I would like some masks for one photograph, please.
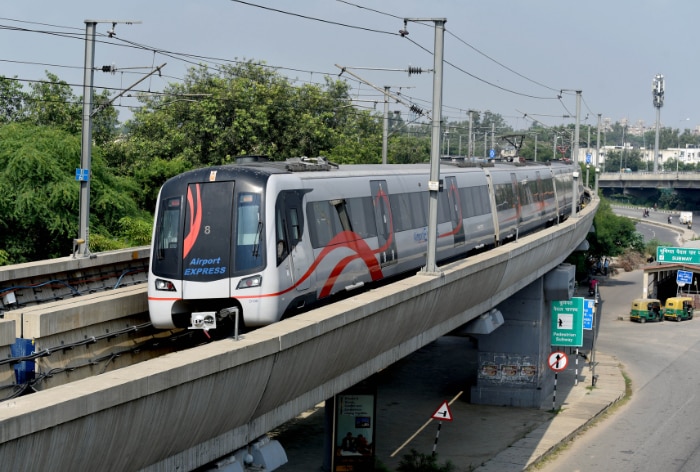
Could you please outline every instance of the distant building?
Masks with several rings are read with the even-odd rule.
[[[678,159],[681,163],[692,164],[700,164],[700,147],[689,144],[685,147],[677,148],[660,149],[658,162],[662,167],[667,161]],[[596,152],[595,148],[579,148],[579,162],[586,163],[586,153],[591,153],[591,165],[597,165],[600,167],[604,166],[605,157],[610,151],[620,152],[623,150],[623,146],[604,146],[600,148],[599,162],[596,164]],[[652,169],[653,161],[653,149],[648,149],[642,148],[638,150],[641,152],[642,160],[649,163],[649,169]],[[625,143],[625,151],[631,151],[634,149],[629,143]]]

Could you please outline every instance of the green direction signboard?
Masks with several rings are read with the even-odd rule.
[[[657,247],[657,256],[656,258],[657,262],[668,263],[700,264],[700,249],[696,248],[663,247]]]
[[[580,297],[575,297],[570,300],[558,301],[552,301],[552,306],[551,310],[552,318],[552,325],[551,346],[560,346],[581,347],[583,344],[583,326],[584,298]]]

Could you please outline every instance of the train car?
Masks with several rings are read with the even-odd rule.
[[[167,181],[160,190],[153,233],[148,286],[150,319],[156,328],[185,327],[211,329],[237,313],[247,327],[267,325],[312,306],[337,294],[416,270],[425,264],[428,235],[430,165],[394,165],[334,166],[322,158],[300,158],[278,163],[261,158],[233,164],[188,171]],[[441,164],[441,190],[438,194],[438,217],[436,260],[440,262],[505,243],[519,235],[556,223],[571,213],[573,166],[555,162],[551,164],[462,166]]]

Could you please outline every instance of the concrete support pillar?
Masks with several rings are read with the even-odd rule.
[[[553,389],[553,372],[547,367],[546,362],[551,350],[551,323],[550,300],[568,300],[573,294],[573,281],[576,269],[572,266],[563,265],[546,276],[542,277],[521,290],[496,307],[503,314],[504,324],[490,334],[477,335],[479,352],[478,356],[479,368],[477,375],[477,384],[471,390],[471,403],[534,408],[541,408],[551,396]],[[559,280],[560,289],[552,290],[550,275]]]

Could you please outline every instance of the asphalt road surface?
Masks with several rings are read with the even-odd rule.
[[[614,213],[618,215],[638,219],[637,230],[643,236],[645,241],[656,239],[662,242],[679,246],[683,243],[679,238],[685,226],[678,224],[678,213],[651,210],[648,217],[642,217],[642,209],[636,209],[620,207],[613,207]],[[670,214],[672,218],[672,224],[668,225],[668,217]]]
[[[629,301],[641,295],[641,271],[620,274],[606,281],[599,289],[605,302],[597,348],[618,358],[632,381],[632,395],[630,401],[572,441],[566,449],[538,470],[545,471],[603,471],[612,470],[616,472],[665,471],[700,471],[700,370],[697,363],[700,358],[700,322],[697,318],[691,321],[638,324],[628,321]]]

